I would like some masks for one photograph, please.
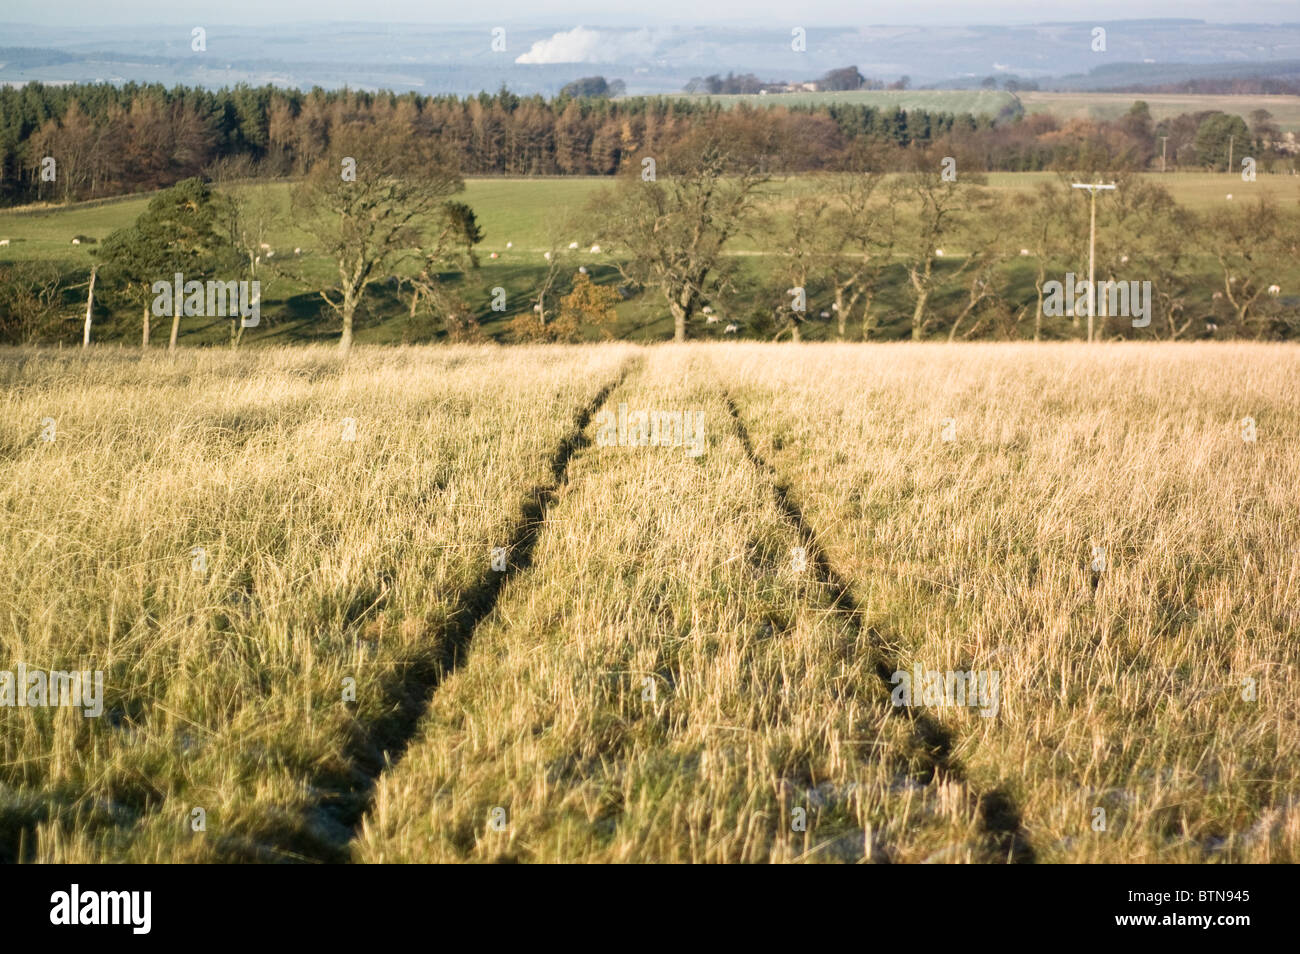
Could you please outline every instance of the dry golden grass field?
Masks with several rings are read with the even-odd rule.
[[[0,670],[103,672],[101,708],[0,704],[0,861],[1294,862],[1300,859],[1300,349],[1283,345],[727,345],[357,348],[344,360],[331,347],[154,354],[124,349],[0,351]],[[641,444],[638,411],[655,420]]]

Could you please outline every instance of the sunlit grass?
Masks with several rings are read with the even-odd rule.
[[[0,708],[0,854],[38,860],[992,861],[1016,855],[1043,861],[1294,862],[1300,854],[1300,742],[1296,707],[1300,582],[1300,351],[1271,345],[722,345],[357,350],[344,364],[331,349],[187,353],[5,351],[0,361],[0,668],[103,669],[107,686],[102,719],[68,709]],[[707,449],[601,446],[594,418],[575,441],[580,413],[628,409],[703,412]],[[997,711],[889,704],[890,672],[995,669],[1000,675]],[[491,569],[492,547],[512,547],[507,575]]]

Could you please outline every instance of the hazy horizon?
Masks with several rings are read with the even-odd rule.
[[[1152,20],[1197,20],[1217,24],[1300,23],[1300,10],[1292,0],[1263,0],[1248,7],[1228,7],[1203,0],[1180,3],[1137,3],[1120,0],[1048,0],[1040,3],[996,2],[973,5],[945,0],[918,0],[901,7],[882,4],[865,5],[842,0],[811,0],[794,9],[783,3],[742,0],[716,0],[706,8],[688,0],[663,0],[647,10],[614,9],[599,3],[552,5],[519,0],[500,1],[491,15],[459,4],[430,4],[407,0],[374,3],[361,8],[346,0],[291,0],[277,4],[240,0],[221,4],[219,18],[213,5],[152,0],[125,0],[108,9],[101,3],[77,1],[52,5],[35,0],[12,0],[0,23],[46,27],[59,20],[83,27],[206,23],[241,27],[291,23],[319,25],[361,23],[487,25],[502,24],[531,25],[565,23],[590,26],[777,26],[994,25],[1125,22]]]

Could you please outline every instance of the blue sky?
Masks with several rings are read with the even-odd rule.
[[[433,0],[223,0],[218,3],[180,0],[4,0],[0,21],[57,25],[204,23],[244,25],[338,21],[437,23],[500,23],[614,25],[727,22],[749,25],[791,22],[795,25],[970,23],[993,24],[1062,20],[1095,22],[1136,18],[1189,17],[1219,22],[1300,22],[1300,5],[1294,0],[1252,0],[1248,3],[1226,3],[1221,0],[1016,0],[897,0],[887,3],[852,0],[647,0],[620,3],[591,0],[494,0],[474,2]]]

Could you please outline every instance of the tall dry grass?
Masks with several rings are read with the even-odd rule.
[[[1040,859],[1077,862],[1295,861],[1300,851],[1300,742],[1296,698],[1300,632],[1300,350],[1285,346],[1234,344],[1181,346],[1033,346],[737,348],[714,361],[719,377],[728,381],[761,454],[785,474],[835,564],[850,579],[868,617],[904,668],[1001,670],[1001,713],[995,721],[953,708],[938,710],[977,784],[1011,790]],[[1093,592],[1093,547],[1104,549],[1105,567]],[[1243,441],[1241,420],[1256,421],[1256,441]],[[955,419],[955,441],[942,441],[942,420]]]
[[[0,366],[0,648],[0,665],[105,671],[105,716],[85,719],[79,710],[0,708],[0,851],[38,860],[164,860],[330,857],[343,850],[368,770],[395,731],[394,709],[437,663],[445,633],[465,594],[489,573],[490,547],[509,543],[531,487],[550,479],[549,461],[579,408],[614,377],[624,359],[622,348],[512,351],[470,348],[362,350],[344,365],[327,349],[179,354],[175,359],[116,351],[85,357],[55,352],[9,352]],[[53,443],[39,439],[45,417],[57,424]],[[194,832],[194,808],[206,812],[206,832]],[[344,701],[344,679],[355,680],[355,704]],[[195,571],[195,546],[205,549],[206,571]],[[345,418],[355,420],[355,440],[342,440]]]
[[[770,484],[745,456],[704,351],[670,348],[650,351],[644,367],[608,398],[610,409],[703,412],[708,450],[693,458],[682,448],[601,446],[597,440],[574,456],[564,494],[550,508],[529,569],[514,578],[477,634],[467,663],[441,686],[409,752],[380,782],[373,811],[364,824],[356,858],[367,862],[456,861],[708,862],[988,859],[977,811],[960,782],[922,783],[930,767],[908,722],[889,713],[865,635],[831,605],[829,592],[791,556],[802,539],[776,505]]]
[[[72,709],[0,708],[0,853],[25,860],[700,861],[1296,861],[1299,824],[1296,689],[1300,584],[1300,350],[1272,345],[734,346],[360,349],[344,364],[328,349],[159,354],[11,351],[0,355],[0,668],[104,669],[107,712],[93,720]],[[890,669],[998,670],[998,711],[889,704]],[[590,411],[703,411],[707,449],[601,446]],[[508,572],[491,570],[491,547],[510,547]],[[1257,441],[1241,440],[1243,417],[1256,420]],[[39,439],[43,418],[55,419],[56,440]],[[343,418],[356,419],[356,440],[342,441]]]

